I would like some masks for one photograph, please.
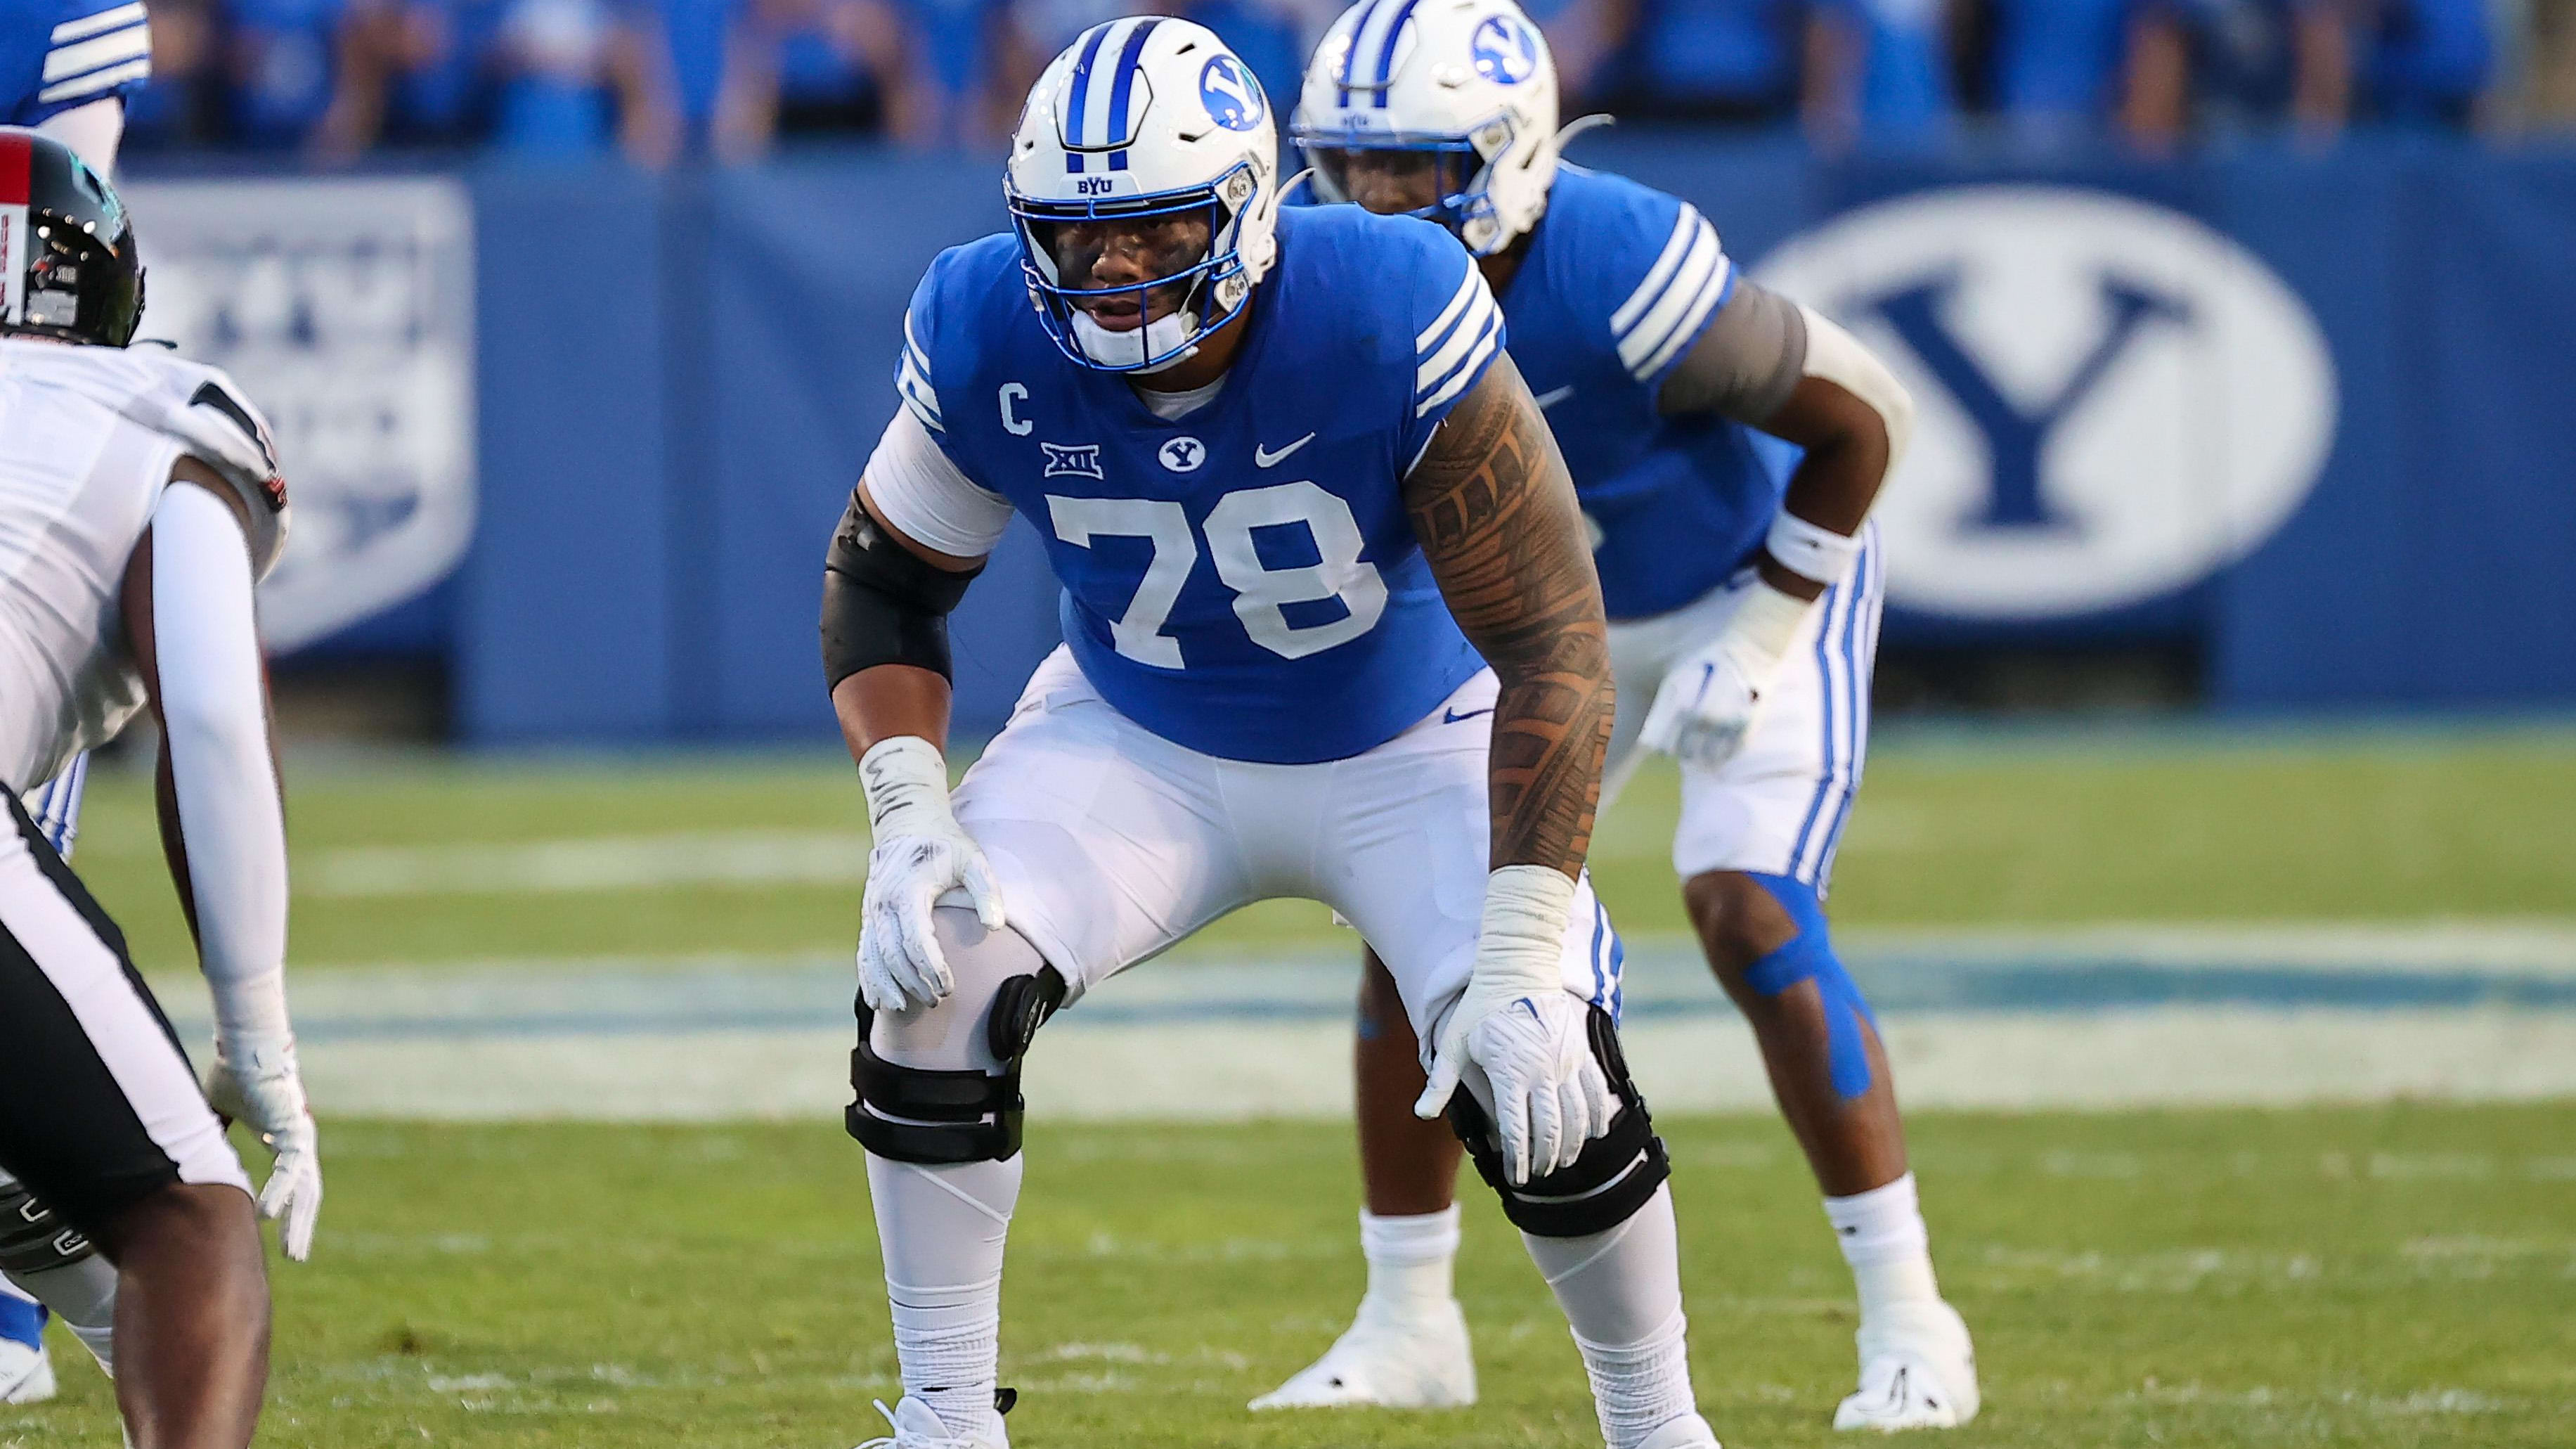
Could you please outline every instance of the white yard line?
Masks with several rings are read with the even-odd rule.
[[[487,893],[544,894],[597,892],[712,884],[844,884],[862,881],[870,842],[863,832],[711,831],[414,847],[341,847],[316,850],[296,861],[295,886],[299,893],[326,899]]]
[[[2435,925],[2416,927],[2108,927],[2069,932],[1851,932],[1846,955],[1875,999],[1907,1103],[1925,1107],[2018,1108],[2576,1097],[2576,968],[2558,953],[2559,923]],[[516,961],[301,972],[292,990],[315,1099],[329,1112],[451,1119],[562,1117],[619,1120],[832,1117],[846,1100],[852,982],[846,956]],[[1349,1013],[1357,965],[1345,950],[1313,950],[1280,959],[1153,963],[1105,985],[1046,1028],[1031,1061],[1028,1094],[1039,1116],[1061,1118],[1339,1116],[1348,1110]],[[1766,1110],[1769,1095],[1750,1041],[1684,940],[1637,942],[1625,986],[1628,1049],[1651,1099],[1662,1110]],[[203,984],[169,979],[158,986],[188,1041],[205,1040]]]
[[[2013,1109],[2292,1104],[2413,1098],[2513,1100],[2576,1096],[2576,1014],[2191,1011],[2071,1016],[1927,1017],[1887,1022],[1888,1049],[1909,1107]],[[848,1028],[317,1043],[303,1051],[312,1096],[329,1113],[451,1120],[550,1118],[649,1121],[803,1118],[829,1123],[847,1101]],[[1033,1116],[1048,1120],[1339,1118],[1349,1113],[1348,1029],[1338,1022],[1206,1023],[1086,1027],[1070,1016],[1047,1029],[1029,1062],[1026,1092]],[[1635,1024],[1625,1038],[1640,1083],[1658,1111],[1768,1111],[1770,1099],[1759,1061],[1740,1023],[1716,1019]]]

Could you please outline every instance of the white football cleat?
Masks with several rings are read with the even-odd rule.
[[[1834,1429],[1891,1432],[1911,1429],[1956,1427],[1972,1421],[1982,1404],[1971,1339],[1963,1320],[1947,1303],[1935,1302],[1890,1310],[1885,1323],[1865,1325],[1859,1337],[1861,1364],[1859,1388],[1839,1404],[1833,1423]]]
[[[1640,1442],[1636,1449],[1723,1449],[1714,1431],[1700,1415],[1693,1414],[1666,1423]]]
[[[1249,1402],[1252,1410],[1362,1406],[1408,1409],[1463,1408],[1477,1402],[1477,1382],[1468,1331],[1459,1305],[1452,1299],[1433,1314],[1399,1321],[1374,1313],[1365,1301],[1354,1324],[1315,1362],[1275,1390]]]
[[[856,1449],[1009,1449],[1007,1433],[997,1425],[992,1435],[955,1436],[924,1401],[906,1396],[891,1410],[881,1401],[875,1401],[876,1410],[886,1418],[894,1434],[862,1442]]]
[[[23,1405],[45,1402],[57,1396],[58,1386],[50,1358],[42,1346],[0,1339],[0,1403]]]

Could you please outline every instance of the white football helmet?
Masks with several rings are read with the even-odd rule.
[[[1155,372],[1188,358],[1202,339],[1237,315],[1276,256],[1277,131],[1269,103],[1252,71],[1212,31],[1189,21],[1147,14],[1093,26],[1050,63],[1031,92],[1012,140],[1004,191],[1023,245],[1023,270],[1048,332],[1067,356],[1084,365],[1119,372]],[[1077,290],[1062,286],[1048,234],[1060,223],[1172,214],[1207,208],[1211,240],[1204,257],[1172,276],[1130,286]],[[1186,299],[1173,314],[1127,332],[1105,329],[1080,306],[1083,301],[1125,294],[1137,297],[1177,282],[1187,285]]]
[[[1316,170],[1316,190],[1329,200],[1345,200],[1345,153],[1358,150],[1406,150],[1439,154],[1441,201],[1414,214],[1448,225],[1478,257],[1498,253],[1538,223],[1555,176],[1561,144],[1557,79],[1545,37],[1512,0],[1362,0],[1336,19],[1309,63],[1292,135]]]

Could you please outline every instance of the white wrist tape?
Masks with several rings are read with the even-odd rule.
[[[1561,956],[1575,896],[1575,879],[1551,867],[1523,864],[1497,868],[1489,876],[1473,973],[1478,984],[1509,984],[1529,993],[1554,989],[1562,983]]]
[[[1830,588],[1849,575],[1861,547],[1858,537],[1837,533],[1783,510],[1776,515],[1766,537],[1766,550],[1784,569]]]
[[[1749,682],[1759,688],[1777,671],[1814,605],[1814,601],[1799,599],[1758,578],[1728,623],[1721,646],[1738,659]]]
[[[862,756],[859,767],[873,833],[881,839],[891,835],[949,833],[957,830],[950,801],[946,764],[940,750],[919,736],[896,736],[879,741]]]

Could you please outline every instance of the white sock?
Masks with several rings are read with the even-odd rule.
[[[1864,1328],[1894,1306],[1940,1299],[1928,1247],[1928,1230],[1921,1215],[1915,1180],[1911,1172],[1877,1189],[1845,1197],[1824,1199],[1824,1209],[1855,1280]]]
[[[112,1333],[118,1274],[114,1266],[95,1252],[77,1262],[53,1268],[12,1274],[11,1278],[22,1291],[42,1303],[73,1332],[112,1378],[113,1374]]]
[[[1523,1234],[1524,1244],[1559,1301],[1587,1366],[1601,1428],[1609,1449],[1630,1449],[1664,1424],[1694,1413],[1678,1267],[1677,1227],[1669,1186],[1664,1186],[1626,1222],[1606,1232],[1581,1238],[1552,1238]]]
[[[924,1402],[956,1436],[998,1435],[999,1417],[994,1406],[998,1369],[1001,1276],[1008,1229],[1023,1175],[1024,1158],[938,1166],[896,1162],[869,1154],[867,1164],[904,1395]]]
[[[1379,1216],[1364,1210],[1359,1214],[1361,1240],[1369,1271],[1368,1283],[1362,1313],[1404,1320],[1444,1311],[1454,1296],[1454,1259],[1461,1240],[1459,1205],[1454,1203],[1443,1211],[1424,1215]]]
[[[1576,1336],[1593,1393],[1597,1418],[1607,1449],[1630,1449],[1666,1424],[1695,1412],[1687,1361],[1685,1316],[1677,1310],[1668,1324],[1638,1343],[1615,1347],[1594,1344]]]

